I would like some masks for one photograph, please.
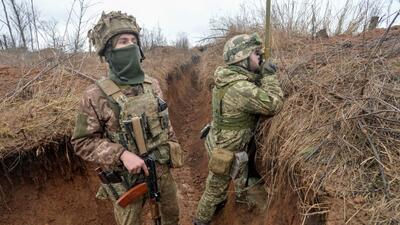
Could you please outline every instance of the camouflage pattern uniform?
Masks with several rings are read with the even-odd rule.
[[[207,137],[205,145],[210,156],[214,149],[224,149],[235,153],[246,150],[249,143],[254,134],[254,130],[257,120],[257,115],[261,115],[272,116],[281,109],[283,102],[283,93],[281,89],[276,75],[270,74],[263,74],[263,76],[250,72],[242,67],[246,62],[252,51],[261,47],[261,40],[257,34],[251,35],[243,35],[235,36],[226,43],[224,50],[224,58],[227,66],[217,68],[214,75],[216,85],[213,90],[213,118],[212,127]],[[230,176],[216,174],[210,171],[207,178],[205,190],[198,205],[195,221],[206,224],[210,222],[215,211],[217,205],[226,200],[227,196],[227,191],[231,178]]]
[[[120,197],[127,190],[125,186],[130,186],[138,181],[139,175],[129,173],[123,165],[120,159],[121,154],[127,149],[113,134],[120,134],[122,130],[119,119],[123,112],[120,112],[117,104],[110,99],[98,85],[94,84],[87,88],[81,100],[75,128],[72,141],[76,154],[85,160],[99,164],[106,170],[118,171],[125,183],[116,183],[110,184]],[[176,185],[170,171],[169,164],[169,146],[166,142],[177,142],[169,120],[168,121],[168,140],[154,149],[150,155],[157,161],[157,173],[159,190],[161,194],[160,205],[161,220],[163,225],[177,225],[179,222],[179,211],[177,197]],[[100,187],[96,197],[100,199],[111,199],[114,203],[114,213],[117,224],[122,225],[136,225],[141,224],[141,215],[142,209],[147,197],[147,195],[129,205],[125,209],[115,203],[116,199],[111,189],[103,183]],[[127,85],[118,85],[122,93],[127,97],[133,97],[142,95],[144,91],[144,87],[151,87],[155,96],[162,98],[163,96],[158,81],[146,75],[143,84]],[[103,14],[102,18],[109,16],[116,18],[121,17],[126,17],[126,14],[122,14],[118,12],[113,12],[107,15]],[[101,45],[96,49],[102,49]],[[126,24],[131,25],[128,20]]]

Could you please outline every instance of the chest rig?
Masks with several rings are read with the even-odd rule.
[[[130,86],[120,87],[109,79],[98,80],[97,84],[106,95],[109,100],[115,107],[119,113],[118,118],[120,130],[116,132],[109,132],[106,134],[113,142],[121,144],[128,150],[138,155],[148,154],[154,151],[161,145],[166,143],[168,139],[168,129],[169,123],[167,105],[161,98],[157,97],[152,87],[152,82],[148,79],[146,79],[137,93],[133,96],[124,94],[123,90],[133,88]]]

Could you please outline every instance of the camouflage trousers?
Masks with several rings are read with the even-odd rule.
[[[221,203],[227,199],[227,191],[231,180],[231,176],[225,176],[219,175],[209,172],[206,182],[205,190],[198,204],[195,219],[203,223],[207,223],[211,221],[214,214],[217,206]],[[245,186],[245,176],[241,176],[234,180],[235,189],[235,193],[237,198],[242,198],[243,195],[246,195]]]
[[[203,194],[199,202],[196,213],[195,220],[203,223],[207,223],[211,221],[217,207],[221,203],[227,199],[227,192],[230,182],[232,179],[230,176],[220,175],[214,173],[210,171],[209,172],[206,182],[206,186]],[[246,184],[248,173],[248,169],[247,165],[242,169],[234,180],[235,192],[237,198],[242,198],[243,195],[246,195]],[[210,157],[211,151],[207,147],[208,153]]]
[[[198,204],[195,219],[200,222],[205,223],[210,222],[215,212],[217,205],[227,199],[227,192],[228,188],[231,178],[227,176],[218,175],[211,172],[209,172],[206,183],[206,187],[204,192]]]
[[[161,197],[160,200],[160,207],[161,220],[163,225],[179,225],[179,210],[177,198],[177,194],[176,185],[167,165],[157,165],[158,184]],[[141,216],[144,204],[148,198],[145,196],[137,200],[124,208],[121,207],[115,203],[116,199],[106,185],[102,185],[96,197],[102,199],[106,197],[114,202],[114,214],[116,221],[118,225],[138,225],[142,224],[142,220]],[[114,188],[118,193],[120,195],[126,191],[122,184],[116,183],[118,184],[112,184]]]

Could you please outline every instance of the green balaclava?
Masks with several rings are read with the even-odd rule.
[[[109,78],[118,84],[127,85],[140,84],[144,82],[144,73],[140,65],[140,61],[141,57],[140,50],[139,46],[135,44],[124,47],[115,49],[114,48],[110,49],[105,52],[105,57],[109,65]]]

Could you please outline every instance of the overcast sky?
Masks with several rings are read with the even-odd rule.
[[[90,9],[88,15],[94,18],[98,19],[102,11],[120,10],[129,14],[134,15],[141,26],[150,29],[156,26],[160,27],[168,40],[175,40],[178,33],[184,32],[188,35],[191,43],[206,35],[209,28],[209,23],[211,18],[237,14],[241,4],[248,2],[266,2],[262,0],[177,0],[92,0],[90,1],[94,4]],[[60,23],[60,25],[65,25],[68,16],[68,12],[74,0],[61,0],[57,1],[51,0],[33,0],[35,6],[39,9],[41,16],[47,19],[52,17]],[[343,6],[346,0],[336,0],[334,4],[337,7]],[[400,8],[398,3],[394,5],[397,10]],[[400,0],[393,0],[399,3]],[[371,0],[374,1],[383,1],[381,0]],[[318,2],[325,0],[316,0]],[[90,28],[92,25],[88,25]]]
[[[174,40],[179,33],[184,32],[189,36],[190,40],[196,40],[204,35],[208,29],[210,19],[217,16],[233,15],[238,11],[239,5],[245,0],[200,0],[196,1],[186,0],[121,0],[103,0],[99,1],[93,0],[94,5],[90,8],[89,15],[98,19],[103,10],[107,12],[114,10],[119,10],[135,16],[140,26],[150,29],[157,26],[161,28],[167,39]],[[66,21],[68,14],[68,9],[71,7],[73,0],[53,1],[55,0],[34,0],[36,6],[40,11],[42,16],[48,17],[52,17],[58,21]]]

